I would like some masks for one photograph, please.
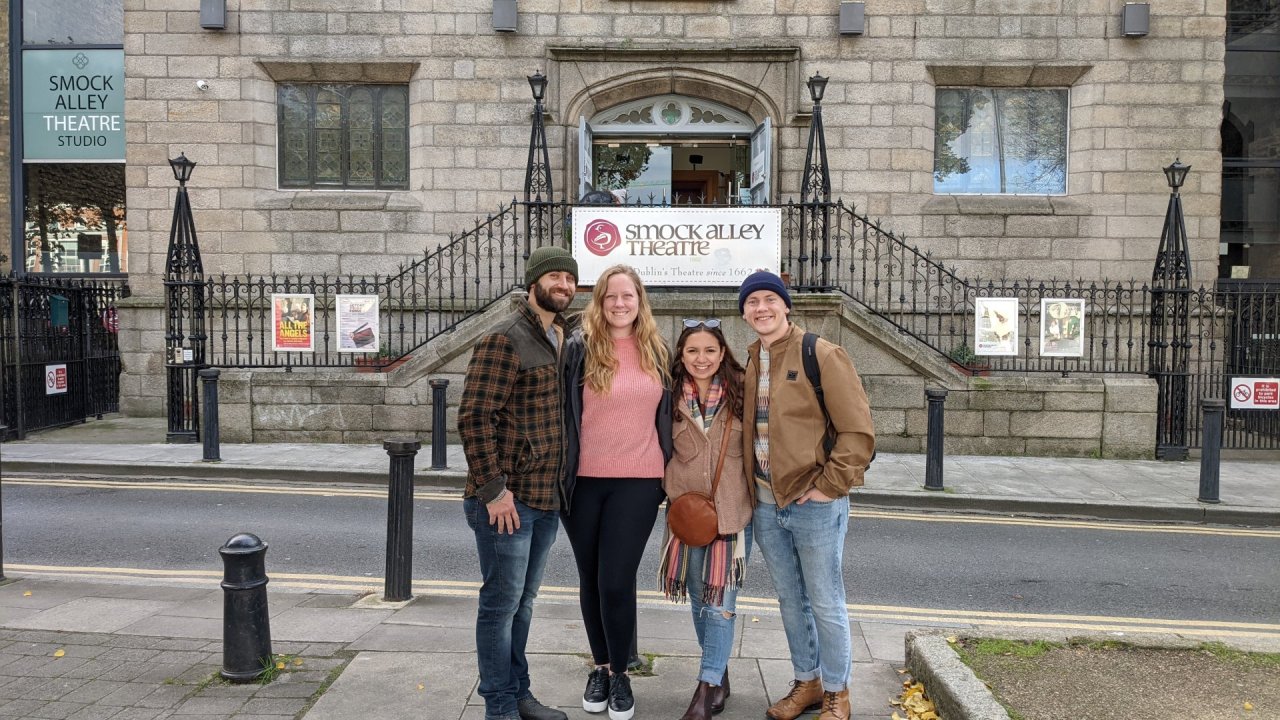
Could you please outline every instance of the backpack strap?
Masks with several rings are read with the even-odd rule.
[[[816,352],[817,334],[810,332],[805,332],[802,339],[802,358],[805,374],[814,391],[824,419],[824,451],[830,453],[834,445],[834,439],[830,430],[830,419],[825,400],[825,396],[821,381],[821,371]]]

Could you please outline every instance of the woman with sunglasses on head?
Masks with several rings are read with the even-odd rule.
[[[741,587],[751,542],[750,524],[754,506],[754,483],[748,482],[743,463],[742,428],[744,370],[729,350],[718,320],[685,320],[672,367],[674,453],[666,468],[662,486],[674,504],[685,493],[696,492],[713,495],[718,533],[709,543],[698,548],[683,542],[668,530],[659,571],[659,582],[665,595],[675,603],[689,598],[697,638],[702,650],[699,678],[691,703],[681,720],[704,720],[722,711],[730,692],[727,664],[734,640],[736,595]]]
[[[596,283],[581,326],[565,344],[565,364],[567,468],[562,487],[562,523],[572,545],[580,579],[580,604],[594,664],[583,695],[583,709],[595,713],[608,710],[610,720],[630,720],[636,707],[626,672],[636,625],[636,573],[663,498],[662,482],[664,466],[671,453],[671,394],[667,388],[669,352],[653,318],[645,290],[637,272],[627,265],[608,267]]]

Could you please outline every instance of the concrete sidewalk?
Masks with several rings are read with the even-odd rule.
[[[468,594],[420,596],[403,608],[376,603],[376,595],[287,592],[269,588],[273,651],[290,656],[280,677],[268,685],[227,685],[216,679],[221,666],[222,594],[215,578],[202,587],[171,585],[122,585],[20,574],[0,589],[0,718],[104,718],[136,720],[175,716],[205,719],[305,717],[309,720],[391,719],[483,720],[483,702],[475,690],[475,599]],[[687,606],[645,605],[640,610],[639,648],[654,656],[651,675],[634,678],[638,718],[674,718],[683,713],[696,682],[698,650]],[[587,668],[585,633],[577,604],[538,601],[529,647],[534,694],[576,719],[599,718],[580,709]],[[785,694],[792,674],[780,619],[774,612],[742,611],[730,670],[732,694],[722,719],[760,718],[768,704]],[[884,719],[893,712],[888,700],[899,695],[907,625],[854,621],[853,711],[856,720]]]
[[[924,491],[925,456],[882,453],[867,474],[865,487],[854,490],[854,502],[860,505],[934,510],[1099,517],[1140,521],[1201,522],[1280,527],[1280,481],[1275,480],[1280,462],[1227,460],[1221,463],[1220,504],[1198,503],[1200,461],[1172,462],[1067,458],[953,456],[944,459],[944,491]],[[226,478],[291,481],[386,483],[389,463],[386,453],[377,445],[293,444],[222,444],[219,463],[202,462],[202,446],[163,444],[164,420],[156,418],[112,418],[34,435],[25,441],[0,445],[0,473],[180,477],[206,479]],[[431,470],[431,449],[426,440],[416,459],[416,478],[421,485],[461,487],[467,470],[460,445],[447,447],[447,470]]]

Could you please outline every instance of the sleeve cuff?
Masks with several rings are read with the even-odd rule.
[[[495,499],[506,489],[507,477],[505,474],[500,474],[492,480],[478,486],[476,490],[477,497],[483,502],[487,504]]]

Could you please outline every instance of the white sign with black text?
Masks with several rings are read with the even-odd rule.
[[[575,208],[573,212],[573,253],[578,263],[581,283],[591,285],[609,267],[620,263],[633,266],[647,286],[737,286],[753,271],[764,269],[779,273],[781,261],[781,210],[777,208],[620,208],[591,206]]]

